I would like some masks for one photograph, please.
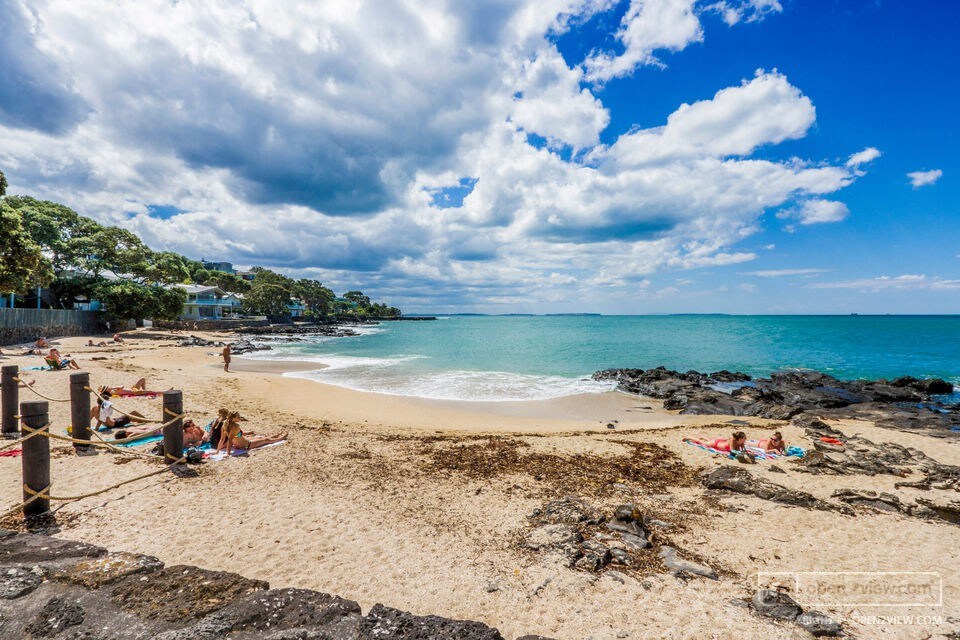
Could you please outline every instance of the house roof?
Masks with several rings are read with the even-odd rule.
[[[173,287],[184,289],[189,294],[197,294],[211,292],[218,292],[221,294],[227,293],[216,286],[210,286],[191,284],[174,284]]]

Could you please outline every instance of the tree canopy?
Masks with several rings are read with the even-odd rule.
[[[358,316],[398,317],[401,310],[374,302],[360,291],[350,291],[343,295],[348,304],[338,303],[333,291],[316,280],[305,278],[297,280],[263,267],[253,267],[254,278],[250,282],[233,273],[206,269],[203,263],[169,251],[153,251],[132,231],[116,226],[105,226],[61,204],[20,195],[5,197],[6,179],[0,171],[0,227],[4,232],[0,237],[0,292],[23,292],[34,286],[48,286],[54,303],[61,308],[72,308],[78,301],[101,300],[112,317],[126,319],[170,319],[179,316],[187,296],[182,289],[168,287],[179,282],[209,285],[243,296],[243,308],[248,314],[287,315],[290,304],[301,303],[309,315],[318,317],[333,313],[346,313]]]

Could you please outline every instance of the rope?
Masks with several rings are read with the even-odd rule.
[[[7,449],[12,448],[19,445],[33,437],[37,435],[41,431],[46,427],[43,427],[39,430],[35,430],[29,429],[34,432],[27,436],[20,438],[16,440],[13,440],[6,444],[0,446],[0,451]]]
[[[155,471],[122,481],[99,490],[75,496],[56,496],[49,494],[50,485],[39,491],[35,491],[24,483],[22,487],[25,492],[30,495],[30,498],[15,506],[5,511],[0,517],[3,518],[16,511],[25,507],[38,499],[46,499],[50,501],[59,501],[70,502],[96,496],[119,487],[166,472],[171,467],[168,465],[163,468]],[[186,461],[186,456],[175,459],[174,464],[179,464]],[[175,456],[169,456],[171,459]]]
[[[30,384],[24,384],[24,388],[31,390],[35,394],[47,400],[55,402],[71,402],[71,398],[62,399],[54,398],[46,395],[34,389],[31,382]],[[12,379],[17,382],[22,382],[21,378],[15,377]]]
[[[121,409],[114,403],[110,399],[112,396],[103,395],[98,391],[88,386],[84,390],[94,393],[97,397],[106,401],[110,401],[114,409],[120,413],[132,419],[132,420],[146,424],[157,421],[144,418],[144,417],[129,413]]]
[[[91,431],[101,442],[96,442],[89,440],[84,440],[52,433],[47,430],[49,422],[38,429],[34,429],[24,424],[22,426],[23,430],[30,432],[30,435],[13,442],[12,444],[18,444],[36,435],[40,435],[52,439],[86,446],[103,447],[124,454],[155,459],[154,455],[116,447],[114,443],[120,443],[142,439],[143,435],[117,440],[112,443],[106,441],[95,431]],[[179,419],[183,418],[185,414],[180,414],[166,423],[158,426],[149,433],[153,433],[164,428]],[[13,445],[4,445],[4,449]]]

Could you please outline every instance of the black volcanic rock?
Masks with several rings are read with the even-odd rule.
[[[664,400],[664,408],[690,415],[714,415],[753,416],[779,420],[788,420],[804,412],[814,412],[823,417],[870,420],[880,426],[905,430],[922,429],[940,437],[960,437],[960,420],[952,406],[942,404],[937,397],[952,392],[954,385],[939,378],[927,379],[903,377],[892,380],[865,380],[843,381],[824,373],[813,371],[789,371],[773,373],[769,378],[751,379],[749,375],[724,370],[709,374],[692,371],[682,372],[659,367],[652,369],[614,369],[595,372],[595,380],[615,381],[619,390]]]

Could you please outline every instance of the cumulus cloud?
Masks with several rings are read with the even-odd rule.
[[[907,176],[914,188],[935,184],[942,176],[943,174],[942,170],[938,169],[923,171],[918,171],[907,173]]]
[[[759,146],[802,137],[817,118],[812,102],[777,71],[769,72],[758,70],[754,78],[738,86],[720,90],[711,99],[683,105],[668,117],[666,126],[639,130],[620,137],[609,153],[620,163],[634,166],[654,162],[659,163],[684,157],[719,157],[748,154]]]
[[[846,163],[846,167],[858,167],[861,165],[869,163],[881,156],[881,152],[874,147],[868,147],[861,151],[850,156]]]
[[[630,74],[638,65],[661,64],[653,53],[659,50],[677,51],[704,38],[700,22],[694,11],[695,0],[630,0],[629,9],[623,17],[616,37],[625,50],[619,55],[608,52],[597,52],[584,63],[588,69],[587,76],[591,81],[603,81]]]
[[[542,136],[554,143],[565,144],[578,148],[588,148],[598,144],[600,134],[608,125],[610,118],[608,111],[586,88],[581,88],[582,72],[579,68],[569,68],[555,47],[550,46],[538,52],[534,58],[524,64],[512,117],[513,122],[525,130]]]
[[[594,293],[636,292],[654,273],[744,263],[757,255],[736,245],[758,231],[765,211],[792,207],[805,224],[845,217],[843,203],[827,199],[860,176],[856,167],[796,159],[777,161],[752,157],[756,149],[805,136],[817,116],[812,102],[779,71],[760,71],[735,87],[711,87],[709,98],[679,107],[657,127],[634,129],[602,145],[599,138],[610,122],[609,108],[590,90],[589,80],[625,74],[631,65],[652,63],[655,51],[681,48],[703,36],[692,2],[633,1],[617,34],[629,55],[566,62],[553,44],[554,36],[612,8],[612,0],[506,0],[494,3],[410,2],[300,2],[281,12],[265,0],[144,0],[138,3],[72,0],[0,1],[18,46],[6,48],[5,66],[29,70],[15,86],[46,91],[54,115],[29,119],[29,110],[0,100],[0,165],[16,190],[67,202],[85,214],[133,228],[153,246],[245,264],[263,264],[386,297],[395,304],[444,307],[470,302],[490,309],[519,300],[590,301]],[[154,205],[174,206],[183,213],[156,217]],[[437,193],[458,192],[454,203],[438,207]]]
[[[796,208],[788,209],[777,214],[780,219],[795,219],[802,225],[839,222],[845,219],[849,214],[849,208],[843,203],[838,201],[819,199],[812,199],[802,203]]]

